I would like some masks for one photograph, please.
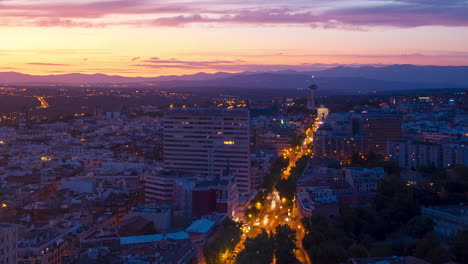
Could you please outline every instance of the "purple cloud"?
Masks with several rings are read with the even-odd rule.
[[[342,64],[330,64],[308,63],[294,65],[288,64],[255,64],[240,60],[223,60],[201,61],[193,61],[173,59],[163,60],[156,58],[151,58],[148,60],[143,60],[144,63],[128,65],[132,67],[138,67],[152,69],[173,69],[196,70],[211,70],[235,72],[248,71],[274,71],[290,69],[301,71],[308,71],[324,69],[336,66]],[[362,66],[362,64],[357,64],[357,66]],[[350,66],[353,64],[349,64],[345,66]]]
[[[329,1],[307,1],[297,0],[287,4],[281,1],[268,1],[264,0],[254,1],[243,0],[233,1],[189,1],[173,3],[166,1],[123,0],[101,1],[86,3],[63,2],[59,3],[19,5],[14,2],[0,2],[0,16],[5,19],[10,18],[4,25],[14,25],[48,27],[97,27],[117,25],[151,26],[168,27],[199,23],[222,24],[284,25],[300,25],[313,27],[332,28],[338,27],[356,29],[375,26],[414,27],[435,25],[444,26],[468,26],[468,2],[463,0],[442,1],[438,0],[397,0],[393,1],[379,0],[369,0],[365,6],[361,1],[357,5],[350,1],[341,0]],[[129,19],[124,20],[110,19],[109,16],[127,15]]]
[[[280,56],[289,57],[300,57],[304,61],[309,61],[308,63],[294,64],[264,64],[252,63],[242,60],[215,60],[203,61],[171,59],[161,59],[153,57],[142,61],[142,63],[128,65],[131,67],[135,67],[160,70],[165,69],[173,69],[196,70],[202,71],[209,70],[237,72],[248,71],[271,71],[286,70],[309,71],[319,70],[337,66],[348,66],[352,67],[363,66],[383,66],[388,64],[382,63],[374,63],[370,64],[356,63],[351,62],[346,64],[338,63],[331,63],[327,64],[321,63],[314,63],[314,61],[319,61],[325,57],[330,59],[335,58],[337,62],[344,58],[359,60],[364,59],[375,61],[395,62],[410,62],[416,60],[422,63],[437,60],[449,60],[462,62],[468,60],[468,53],[462,52],[439,52],[430,54],[414,53],[388,54],[301,54],[289,55],[284,53]],[[253,55],[252,57],[260,58],[266,56],[273,56],[271,55]]]

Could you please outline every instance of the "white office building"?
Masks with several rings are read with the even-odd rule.
[[[237,186],[240,194],[248,194],[252,189],[250,174],[250,122],[249,111],[244,109],[198,108],[173,108],[167,111],[163,120],[164,130],[164,169],[193,172],[203,176],[213,177],[222,175],[224,170],[229,166],[236,179]]]

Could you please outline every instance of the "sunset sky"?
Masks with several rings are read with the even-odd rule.
[[[74,72],[114,74],[128,76],[150,76],[225,71],[232,72],[294,69],[299,70],[316,70],[339,65],[375,65],[398,64],[443,65],[468,65],[468,1],[462,0],[293,0],[209,0],[203,1],[185,0],[0,0],[0,71],[14,71],[32,74],[57,74]]]

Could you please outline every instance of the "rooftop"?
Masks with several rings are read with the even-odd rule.
[[[165,114],[165,116],[187,115],[196,116],[220,116],[224,117],[229,116],[247,116],[249,112],[248,109],[242,108],[224,109],[226,108],[172,108],[168,110],[167,110]]]
[[[212,227],[213,227],[215,223],[213,221],[206,219],[201,219],[192,223],[186,230],[187,232],[196,233],[205,233],[209,232]]]

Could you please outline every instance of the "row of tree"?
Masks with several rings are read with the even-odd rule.
[[[276,258],[276,263],[290,263],[292,264],[299,263],[295,255],[296,245],[297,240],[296,237],[296,231],[291,228],[287,225],[277,225],[275,234],[269,234],[263,229],[261,234],[254,238],[247,238],[245,245],[245,249],[239,253],[236,263],[241,264],[269,264],[273,262],[273,258]]]
[[[223,253],[234,250],[235,246],[239,243],[242,233],[241,224],[234,221],[228,218],[226,218],[220,225],[207,244],[204,248],[204,255],[208,264],[215,264],[219,263],[222,258]]]
[[[286,198],[290,203],[294,199],[296,194],[297,188],[297,181],[302,175],[308,163],[310,156],[308,155],[304,155],[296,161],[295,166],[291,168],[290,172],[290,176],[286,179],[280,179],[275,187],[278,191],[280,196]]]
[[[249,215],[253,218],[256,218],[259,213],[259,209],[255,207],[255,203],[265,204],[266,198],[273,190],[277,185],[279,180],[280,180],[284,170],[286,169],[289,163],[289,159],[278,158],[274,163],[270,171],[264,178],[260,189],[257,195],[251,203],[251,206],[247,209],[246,214],[248,217]]]

